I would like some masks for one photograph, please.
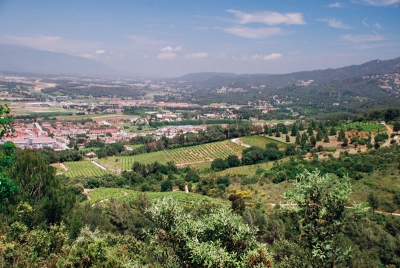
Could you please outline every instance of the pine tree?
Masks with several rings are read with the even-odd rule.
[[[334,127],[332,126],[330,130],[330,131],[329,135],[331,136],[335,136],[337,133]]]
[[[298,128],[299,131],[303,131],[304,130],[304,126],[301,121]]]
[[[318,129],[317,132],[316,140],[318,141],[322,141],[323,135],[322,130],[320,129]]]
[[[325,135],[323,142],[328,143],[330,142],[330,140],[328,136],[329,135]]]
[[[278,127],[277,127],[275,135],[277,137],[281,137],[281,135]]]
[[[283,129],[282,127],[282,132],[283,134],[287,134],[288,132],[286,125],[284,125]]]
[[[316,145],[316,141],[317,143],[315,136],[313,135],[311,135],[309,139],[310,141],[311,147],[315,147]]]
[[[301,139],[300,134],[301,133],[297,132],[295,144],[296,142],[296,145],[300,145],[301,143]]]
[[[345,138],[345,133],[343,129],[341,129],[339,133],[338,139],[336,140],[341,141],[343,141],[346,137]]]
[[[286,142],[290,142],[290,139],[288,134],[286,134]]]
[[[295,123],[294,123],[291,130],[291,134],[289,134],[293,137],[297,137],[296,136],[298,132],[297,124]]]
[[[312,124],[310,124],[307,130],[307,133],[309,136],[313,135],[313,129],[311,125]]]
[[[312,129],[316,129],[316,125],[317,126],[315,121],[313,120],[312,119],[311,124]]]

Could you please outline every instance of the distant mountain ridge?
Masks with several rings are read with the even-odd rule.
[[[14,45],[0,44],[0,71],[7,72],[32,73],[43,74],[53,74],[76,75],[92,75],[96,76],[103,75],[113,75],[117,74],[117,71],[110,67],[96,61],[87,59],[86,58],[74,56],[62,53],[40,50],[28,47]]]
[[[220,87],[229,84],[235,84],[236,86],[253,85],[259,85],[263,84],[270,87],[285,86],[289,84],[294,84],[301,80],[305,81],[314,80],[314,84],[318,84],[332,80],[340,80],[367,75],[400,72],[400,57],[389,60],[373,60],[360,65],[353,65],[340,68],[320,70],[295,72],[294,73],[274,75],[266,74],[253,74],[239,75],[228,73],[194,73],[175,78],[173,80],[185,81],[193,83],[200,83],[206,86]]]

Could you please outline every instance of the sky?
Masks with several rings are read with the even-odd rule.
[[[79,56],[98,61],[118,70],[135,74],[168,77],[182,75],[195,72],[230,72],[238,74],[260,73],[275,74],[299,71],[334,68],[363,63],[375,59],[385,60],[400,57],[400,0],[354,0],[342,1],[292,0],[182,0],[178,1],[166,0],[56,0],[50,1],[0,0],[0,44],[14,44]]]

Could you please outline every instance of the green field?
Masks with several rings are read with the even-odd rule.
[[[263,148],[265,148],[266,144],[274,142],[275,143],[277,143],[279,149],[283,149],[286,148],[286,144],[277,138],[271,138],[264,136],[247,136],[245,137],[240,138],[240,139],[242,142],[251,146],[255,146]],[[284,136],[283,139],[285,138]]]
[[[77,162],[65,162],[64,164],[68,167],[68,171],[67,171],[63,174],[69,177],[83,177],[100,176],[108,173],[107,171],[100,168],[95,165],[90,161],[81,161]]]
[[[185,165],[194,164],[200,162],[209,162],[216,158],[225,158],[231,155],[236,155],[240,156],[244,148],[230,141],[222,141],[207,144],[162,151],[151,153],[137,155],[133,156],[111,157],[99,159],[99,163],[110,169],[115,169],[130,170],[134,162],[137,161],[143,164],[148,164],[156,161],[165,165],[168,161],[172,161],[178,165]]]
[[[219,200],[206,196],[193,193],[188,193],[180,191],[174,192],[146,192],[146,194],[150,200],[155,200],[161,198],[170,196],[187,207],[190,207],[194,205],[198,205],[202,203],[217,203],[221,205],[226,205],[230,203],[225,200]],[[84,201],[93,204],[110,200],[110,199],[114,199],[121,202],[128,202],[136,200],[139,192],[131,190],[119,188],[98,188],[91,191],[88,195],[90,200]]]
[[[370,132],[374,133],[379,132],[386,131],[386,127],[382,124],[374,122],[351,122],[353,123],[343,124],[335,128],[338,131],[342,129],[346,131],[355,130],[361,131],[364,132]]]

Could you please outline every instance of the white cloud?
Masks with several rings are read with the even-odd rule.
[[[335,8],[340,8],[344,6],[340,3],[338,2],[334,3],[332,3],[328,5],[328,7]]]
[[[367,18],[365,18],[362,22],[363,25],[367,27],[369,27],[369,26],[366,22]]]
[[[147,37],[142,36],[128,35],[126,37],[132,40],[134,40],[135,45],[147,45],[160,44],[164,43],[164,41],[152,39]]]
[[[107,51],[103,50],[96,50],[95,53],[97,55],[103,54]]]
[[[342,39],[355,43],[368,42],[375,42],[385,40],[385,38],[381,36],[376,34],[374,35],[355,35],[347,34],[349,35],[344,35],[343,34]]]
[[[170,46],[164,47],[159,51],[164,52],[158,55],[158,58],[161,59],[173,59],[178,55],[174,52],[181,50],[182,49],[182,45],[175,48],[173,48]]]
[[[177,56],[176,55],[175,53],[167,52],[166,53],[162,53],[158,55],[158,59],[173,59]]]
[[[284,34],[284,32],[281,28],[277,27],[267,28],[256,28],[242,27],[238,26],[240,27],[222,28],[217,28],[215,29],[220,29],[228,33],[246,38],[259,39],[265,38],[274,35],[279,35]]]
[[[96,56],[92,54],[81,54],[80,56],[87,59],[94,59]]]
[[[400,3],[400,0],[363,0],[363,2],[370,5],[379,6],[386,6],[395,5]]]
[[[170,46],[165,47],[160,50],[160,51],[165,52],[171,52],[178,51],[182,49],[182,45],[180,46],[179,46],[175,48],[173,48]]]
[[[241,24],[256,23],[263,23],[268,25],[285,24],[306,24],[301,13],[282,13],[266,11],[262,12],[246,13],[241,11],[229,9],[227,12],[232,13],[237,17],[237,23]]]
[[[209,55],[205,52],[200,52],[202,53],[196,53],[188,54],[185,56],[187,60],[188,59],[193,59],[204,58],[208,56]]]
[[[375,27],[379,29],[383,29],[383,28],[379,23],[375,23]]]
[[[319,19],[319,21],[327,22],[330,27],[342,29],[353,29],[350,26],[346,25],[339,20],[333,19]]]
[[[282,57],[284,55],[277,53],[271,53],[273,54],[265,55],[259,55],[257,54],[252,56],[251,59],[256,60],[260,59],[268,61],[266,60],[272,60],[277,59]]]

